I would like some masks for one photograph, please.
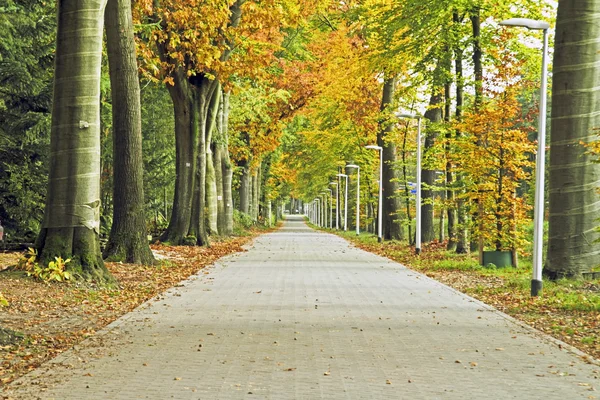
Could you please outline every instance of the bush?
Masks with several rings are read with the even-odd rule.
[[[233,218],[234,226],[236,226],[239,228],[247,229],[251,228],[254,224],[254,221],[253,221],[251,216],[238,210],[234,209]]]

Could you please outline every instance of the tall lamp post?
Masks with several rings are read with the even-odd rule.
[[[325,189],[329,192],[330,198],[330,213],[329,217],[330,229],[333,229],[333,190],[331,189]]]
[[[378,211],[378,217],[377,215],[378,223],[378,242],[382,243],[382,196],[383,174],[383,149],[381,146],[373,145],[368,145],[364,148],[378,150],[380,158],[379,163],[380,170],[379,173],[379,188]]]
[[[315,201],[316,209],[316,225],[320,227],[321,225],[321,214],[320,210],[321,210],[320,198],[315,198],[314,201]]]
[[[544,207],[545,167],[545,150],[547,89],[548,41],[548,30],[550,26],[547,22],[543,21],[523,18],[515,18],[501,21],[499,25],[508,26],[524,27],[532,30],[543,30],[543,47],[540,95],[540,101],[538,123],[538,142],[536,162],[535,200],[534,205],[534,230],[533,253],[533,269],[531,285],[531,296],[538,296],[542,289],[543,285],[542,277],[543,235]]]
[[[337,174],[338,178],[339,177],[345,178],[345,184],[344,205],[344,231],[347,231],[347,225],[348,221],[347,218],[348,198],[348,175],[344,174]]]
[[[416,218],[415,247],[415,253],[418,255],[421,251],[421,225],[422,220],[421,205],[421,189],[422,173],[421,169],[422,153],[421,144],[422,140],[421,135],[421,122],[422,116],[417,114],[395,113],[396,118],[406,118],[417,119],[418,123],[417,138],[417,148],[416,185],[416,199],[415,203],[416,207]]]
[[[357,186],[356,205],[356,232],[357,236],[359,235],[360,231],[360,166],[353,164],[349,164],[345,166],[347,167],[345,168],[356,168],[357,170],[357,181],[356,188]]]
[[[339,183],[331,181],[330,184],[336,186],[336,229],[340,230],[339,229],[339,189],[338,184]]]
[[[327,196],[326,192],[321,192],[320,195],[322,196],[323,200],[323,211],[322,209],[323,217],[323,227],[327,228]]]

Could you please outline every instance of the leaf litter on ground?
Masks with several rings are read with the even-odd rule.
[[[7,268],[16,264],[22,254],[17,252],[0,253],[0,292],[8,300],[8,305],[0,308],[0,388],[33,370],[43,363],[79,343],[144,302],[153,298],[210,265],[219,258],[232,253],[245,251],[242,246],[251,241],[255,235],[227,239],[213,240],[210,247],[172,246],[157,244],[151,246],[158,259],[157,266],[144,266],[121,263],[105,263],[119,283],[118,289],[102,289],[92,285],[76,284],[47,283],[35,280],[18,271]]]

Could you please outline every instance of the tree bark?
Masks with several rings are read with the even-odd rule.
[[[104,257],[112,261],[120,261],[139,264],[153,264],[154,258],[148,243],[144,205],[142,143],[140,89],[130,0],[108,0],[105,14],[108,58],[110,75],[113,112],[113,153],[114,157],[113,214],[113,222],[108,242],[104,252]]]
[[[229,105],[229,100],[230,94],[227,92],[223,94],[223,133],[224,143],[222,151],[222,164],[221,164],[223,180],[223,192],[224,214],[224,230],[223,234],[228,236],[233,234],[233,194],[232,190],[233,170],[232,164],[228,149],[229,139],[228,123],[230,106]]]
[[[53,101],[48,190],[42,227],[37,242],[40,263],[46,264],[57,256],[72,259],[67,267],[77,278],[92,280],[102,284],[111,284],[114,279],[103,263],[99,243],[100,177],[100,88],[104,11],[107,0],[82,0],[78,1],[58,1],[58,26],[55,62],[54,96]]]
[[[184,71],[177,69],[172,75],[174,79],[174,85],[166,85],[173,103],[175,119],[176,175],[174,198],[168,228],[159,239],[162,241],[177,245],[181,244],[189,232],[192,213],[192,204],[194,199],[195,173],[197,160],[198,134],[199,129],[197,99]]]
[[[425,162],[422,171],[422,201],[421,213],[422,217],[421,222],[421,242],[426,243],[435,240],[434,205],[434,189],[436,177],[436,171],[429,168]],[[428,121],[425,138],[424,153],[424,159],[427,160],[428,154],[432,150],[438,135],[439,124],[442,120],[441,97],[435,84],[434,89],[430,99],[429,107],[424,116]]]
[[[397,196],[398,188],[397,176],[394,167],[396,160],[396,148],[394,143],[386,139],[387,134],[392,131],[395,121],[395,116],[385,116],[380,123],[377,138],[378,145],[383,148],[383,213],[382,217],[383,229],[383,238],[387,240],[399,240],[403,239],[403,231],[399,219],[400,202]],[[394,98],[396,81],[396,77],[386,77],[384,83],[382,100],[380,110],[386,114],[391,113]]]
[[[600,246],[597,227],[600,216],[600,203],[597,190],[600,179],[600,164],[596,163],[580,143],[589,143],[598,139],[596,130],[600,125],[600,99],[598,65],[600,61],[600,0],[579,0],[570,2],[564,1],[559,2],[557,18],[553,72],[551,127],[549,171],[549,220],[548,253],[544,274],[553,279],[564,277],[575,278],[600,263]]]
[[[221,96],[220,86],[218,83],[212,95],[208,109],[206,124],[206,193],[207,225],[210,234],[218,234],[218,210],[217,175],[214,162],[214,154],[213,149],[215,145],[213,138],[215,131]]]
[[[251,194],[252,181],[252,177],[249,166],[249,161],[245,160],[239,163],[242,169],[241,184],[240,183],[239,195],[240,199],[239,210],[243,213],[250,214]]]
[[[465,188],[463,176],[457,173],[457,181],[456,185],[458,194],[457,199],[457,240],[455,253],[460,254],[465,254],[469,252],[467,223],[468,221],[465,200]],[[459,123],[462,119],[462,113],[464,94],[463,63],[463,50],[457,45],[454,52],[455,54],[456,91],[456,119]],[[462,23],[458,13],[453,13],[453,21],[455,26]],[[461,133],[458,129],[455,134],[458,139],[461,135]]]

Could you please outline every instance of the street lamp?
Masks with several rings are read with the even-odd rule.
[[[394,115],[398,118],[404,118],[417,119],[418,123],[417,140],[417,148],[416,185],[416,219],[415,248],[415,253],[420,255],[421,249],[421,224],[422,220],[421,207],[421,179],[422,175],[421,166],[422,153],[421,146],[421,122],[422,116],[417,114],[397,113]]]
[[[322,211],[323,215],[323,227],[327,228],[327,196],[326,192],[320,192],[320,195],[323,196],[323,204],[324,206]]]
[[[360,231],[360,225],[359,227],[360,221],[360,166],[353,164],[349,164],[345,166],[347,167],[345,168],[356,168],[357,170],[357,185],[356,183],[357,188],[356,203],[356,232],[357,236],[359,235]]]
[[[333,229],[333,190],[331,189],[325,189],[329,192],[330,198],[330,214],[329,219],[330,225],[330,229]]]
[[[314,199],[316,207],[316,225],[320,227],[321,227],[321,214],[320,212],[321,208],[320,197],[319,199],[318,197]]]
[[[534,211],[534,232],[533,255],[533,271],[531,285],[531,296],[536,296],[541,292],[543,285],[542,277],[543,233],[544,209],[545,165],[546,108],[547,87],[548,43],[548,30],[550,26],[546,21],[534,20],[523,18],[513,18],[500,22],[500,25],[507,26],[525,27],[531,30],[543,30],[543,48],[541,81],[540,94],[540,100],[538,124],[538,142],[536,164],[536,177]]]
[[[379,189],[378,210],[378,242],[382,243],[382,196],[383,174],[383,149],[381,146],[373,145],[368,145],[364,148],[370,149],[374,149],[379,151],[380,160],[379,161],[380,166],[379,179]]]
[[[348,222],[347,218],[348,198],[348,175],[339,173],[341,174],[337,174],[338,177],[342,177],[345,178],[345,186],[344,205],[344,231],[347,231],[347,222]]]
[[[330,182],[330,185],[335,185],[336,187],[336,229],[340,230],[339,229],[339,189],[338,184],[339,183],[331,181],[333,182]]]

